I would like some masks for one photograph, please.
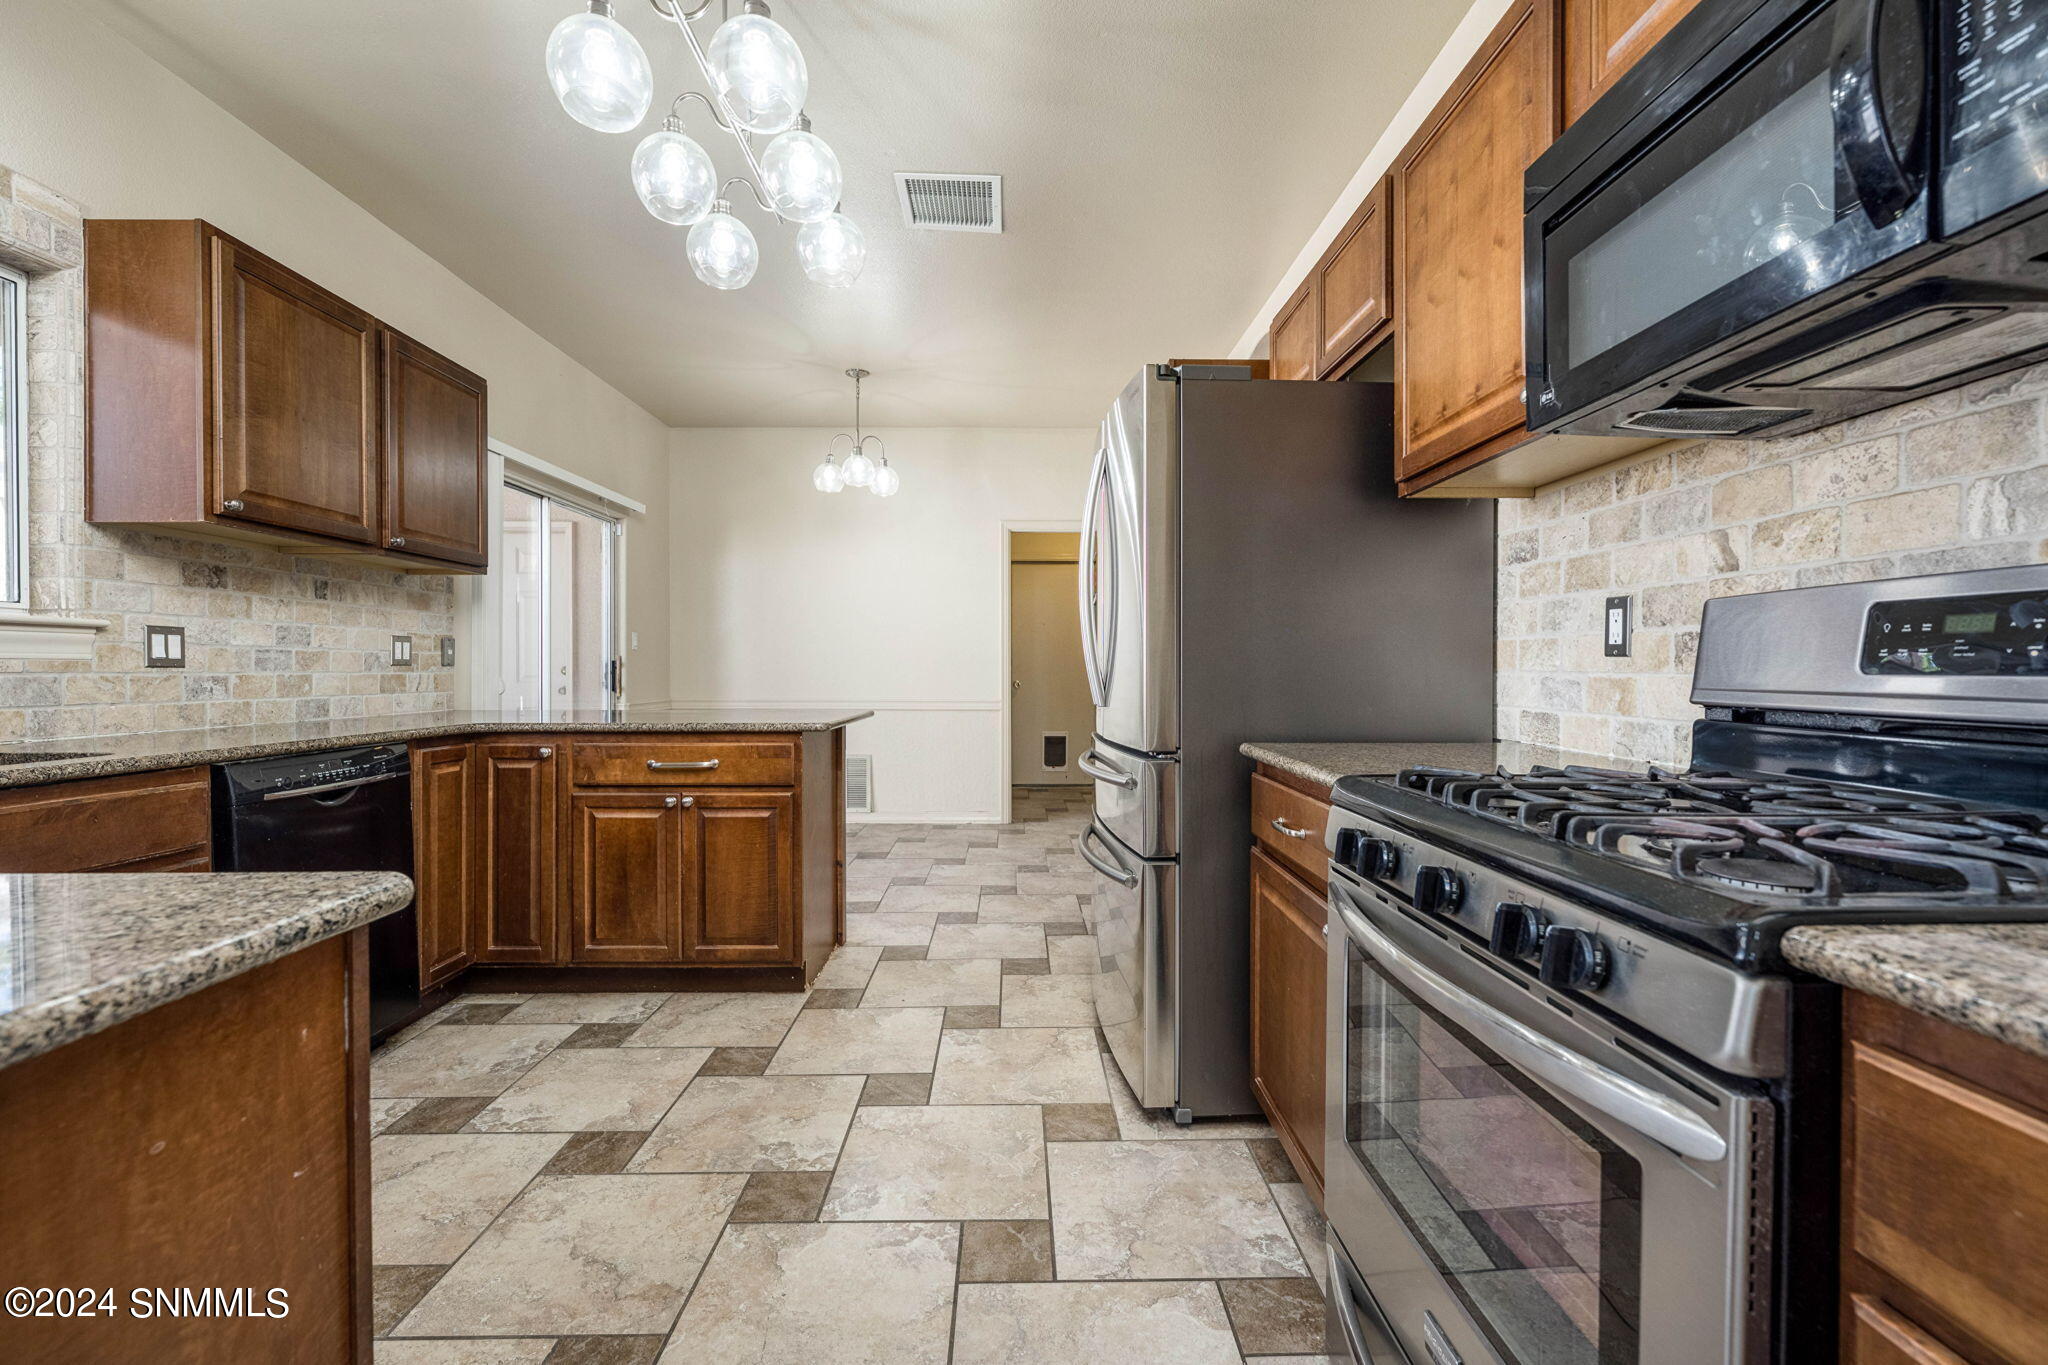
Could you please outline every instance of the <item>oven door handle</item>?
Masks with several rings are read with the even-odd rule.
[[[1700,1117],[1662,1095],[1576,1053],[1497,1010],[1417,962],[1348,905],[1333,887],[1332,905],[1347,931],[1390,975],[1452,1017],[1506,1059],[1569,1096],[1617,1120],[1680,1155],[1709,1163],[1724,1159],[1729,1148],[1725,1139]]]

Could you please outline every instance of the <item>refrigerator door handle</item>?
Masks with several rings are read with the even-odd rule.
[[[1140,879],[1138,874],[1100,860],[1088,850],[1091,837],[1101,842],[1097,829],[1092,823],[1077,839],[1076,849],[1079,856],[1097,872],[1128,888],[1136,887]]]
[[[1138,779],[1134,776],[1110,766],[1092,746],[1077,757],[1076,765],[1084,774],[1122,789],[1131,789],[1138,787]]]
[[[1082,645],[1091,698],[1098,709],[1108,705],[1110,656],[1117,625],[1117,560],[1114,523],[1115,502],[1110,493],[1109,453],[1106,442],[1098,451],[1092,466],[1081,534],[1079,585]],[[1107,641],[1097,637],[1098,610],[1106,594],[1108,606]],[[1103,546],[1097,542],[1099,533],[1107,537],[1107,583],[1102,582]]]

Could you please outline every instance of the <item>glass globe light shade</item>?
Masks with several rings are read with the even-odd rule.
[[[839,160],[829,145],[801,125],[782,134],[767,146],[761,157],[765,192],[779,214],[798,223],[811,223],[831,216],[841,199],[842,175]]]
[[[714,210],[691,228],[687,241],[686,252],[694,273],[706,284],[722,290],[736,290],[749,284],[759,266],[759,249],[756,239],[746,224],[732,215],[721,200]]]
[[[900,487],[900,478],[888,463],[885,458],[875,471],[870,486],[870,491],[876,496],[885,498],[893,496]]]
[[[835,493],[842,490],[845,483],[843,472],[829,454],[813,471],[812,480],[815,489],[820,492]]]
[[[838,288],[851,286],[860,274],[865,258],[864,234],[857,224],[843,214],[835,212],[819,220],[806,223],[798,232],[796,245],[800,263],[807,277],[817,284]]]
[[[716,171],[708,154],[697,142],[681,132],[672,118],[659,130],[642,139],[632,158],[632,183],[642,203],[654,217],[674,225],[692,225],[705,218],[717,196]]]
[[[792,128],[807,98],[808,77],[805,59],[790,33],[766,14],[764,5],[756,13],[750,4],[749,11],[733,17],[716,30],[706,57],[712,78],[743,128],[770,136]]]
[[[864,449],[857,448],[847,457],[843,467],[843,475],[847,485],[853,487],[868,487],[876,472],[875,462],[865,454]]]
[[[551,85],[566,111],[576,120],[600,132],[629,132],[645,118],[653,95],[653,77],[648,58],[637,39],[611,16],[609,3],[563,19],[553,30],[546,51],[546,67]]]

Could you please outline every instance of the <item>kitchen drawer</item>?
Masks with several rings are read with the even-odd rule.
[[[107,870],[158,870],[134,865],[164,859],[181,867],[211,856],[209,776],[204,769],[183,770],[65,783],[0,792],[0,873],[53,873]]]
[[[1284,866],[1305,878],[1312,885],[1322,887],[1328,879],[1328,854],[1324,838],[1330,812],[1330,804],[1256,773],[1251,778],[1252,833],[1256,841]],[[1303,831],[1294,835],[1285,831]]]
[[[1853,1040],[1848,1051],[1848,1155],[1846,1249],[1905,1287],[1937,1317],[1959,1324],[2010,1362],[2048,1360],[2048,1212],[2048,1117],[1953,1075],[1880,1046]]]
[[[797,743],[790,737],[662,741],[579,741],[572,746],[572,782],[578,786],[652,786],[663,787],[714,786],[794,786],[798,763]]]
[[[1859,1294],[1850,1297],[1851,1318],[1842,1359],[1848,1365],[1970,1365],[1965,1360],[1882,1300]]]

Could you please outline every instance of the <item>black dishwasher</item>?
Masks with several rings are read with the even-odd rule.
[[[413,861],[409,755],[403,745],[378,745],[217,765],[212,772],[216,868],[221,871],[394,871],[412,875]],[[421,990],[416,907],[412,904],[369,925],[371,1036],[378,1041],[448,997],[444,990],[427,997]]]

